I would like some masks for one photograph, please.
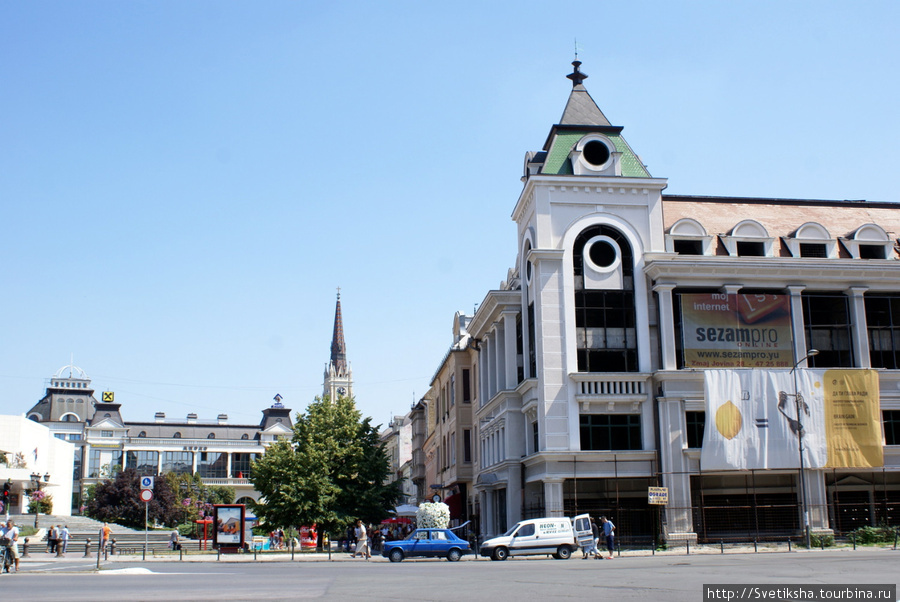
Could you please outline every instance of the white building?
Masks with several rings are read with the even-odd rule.
[[[72,493],[72,474],[75,445],[61,440],[55,436],[50,429],[23,416],[5,416],[0,416],[0,452],[5,458],[5,463],[0,463],[0,482],[10,484],[10,507],[2,510],[6,514],[27,514],[29,500],[27,492],[34,489],[32,482],[35,476],[41,480],[41,489],[52,498],[54,515],[70,516]]]
[[[522,517],[582,513],[611,515],[625,537],[682,539],[796,535],[808,519],[811,530],[840,531],[900,518],[892,508],[900,507],[900,267],[897,257],[900,205],[891,203],[664,196],[667,180],[652,176],[622,136],[622,128],[611,124],[585,89],[579,61],[575,62],[570,96],[559,123],[553,125],[542,150],[526,154],[522,190],[511,214],[517,225],[517,262],[499,290],[489,291],[467,328],[478,346],[475,410],[478,454],[474,487],[483,536],[496,535]],[[841,378],[873,378],[865,391],[845,390],[850,396],[881,392],[861,401],[856,424],[825,414],[825,370],[843,370]],[[853,430],[867,431],[856,443],[872,449],[870,459],[842,459],[830,448],[827,462],[816,455],[814,445],[831,438],[833,429]],[[734,379],[762,376],[781,385],[780,397],[744,398],[752,387],[739,382],[731,412],[722,410],[722,389],[715,384],[722,374]],[[733,457],[721,450],[746,440],[772,441],[788,432],[768,458],[751,458],[757,450],[746,446]],[[739,340],[760,320],[775,339],[760,345]],[[648,505],[650,487],[667,487],[668,505]],[[815,378],[818,389],[803,389],[806,377]],[[765,360],[751,360],[755,351],[770,353]],[[817,434],[818,420],[832,431]]]

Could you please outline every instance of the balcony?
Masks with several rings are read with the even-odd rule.
[[[642,402],[647,399],[648,383],[652,375],[645,373],[574,373],[569,375],[576,385],[575,399],[583,406],[583,411],[588,411],[592,404],[608,404],[612,410],[617,405],[624,406],[630,404],[635,411]]]
[[[125,442],[129,447],[153,449],[180,449],[189,448],[184,451],[197,451],[218,450],[222,448],[249,448],[255,451],[264,446],[261,441],[255,440],[198,439],[153,438],[147,437],[126,437]]]

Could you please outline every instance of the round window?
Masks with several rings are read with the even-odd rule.
[[[597,140],[594,140],[587,142],[583,148],[583,156],[586,161],[592,165],[597,166],[603,165],[610,159],[610,151],[606,144]]]
[[[610,242],[601,239],[593,242],[588,251],[589,256],[592,263],[601,268],[607,268],[613,265],[616,260],[618,255],[617,250]]]

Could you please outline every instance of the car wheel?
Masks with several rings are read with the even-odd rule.
[[[556,557],[560,559],[566,560],[571,557],[571,549],[566,546],[560,546],[557,551]]]
[[[404,559],[404,555],[401,549],[392,549],[389,555],[390,562],[400,562]]]
[[[508,550],[504,547],[499,547],[494,550],[492,558],[494,560],[500,561],[504,561],[508,558],[509,554]]]
[[[448,551],[447,556],[448,561],[454,562],[459,561],[462,555],[461,550],[454,548]]]

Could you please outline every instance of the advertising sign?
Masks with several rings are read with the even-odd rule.
[[[789,295],[752,294],[682,294],[681,298],[682,330],[684,366],[690,368],[779,368],[792,366],[792,335],[790,315],[790,299]]]
[[[216,547],[242,548],[244,544],[244,525],[245,506],[241,504],[237,505],[213,505],[213,520],[216,525],[214,543]]]
[[[805,466],[811,468],[863,468],[883,466],[878,374],[872,370],[828,369],[798,369],[793,376],[790,370],[709,370],[705,372],[706,425],[701,453],[701,470],[790,469],[799,468],[799,438],[802,434]]]
[[[653,505],[666,505],[668,502],[668,487],[648,487],[648,504]]]

